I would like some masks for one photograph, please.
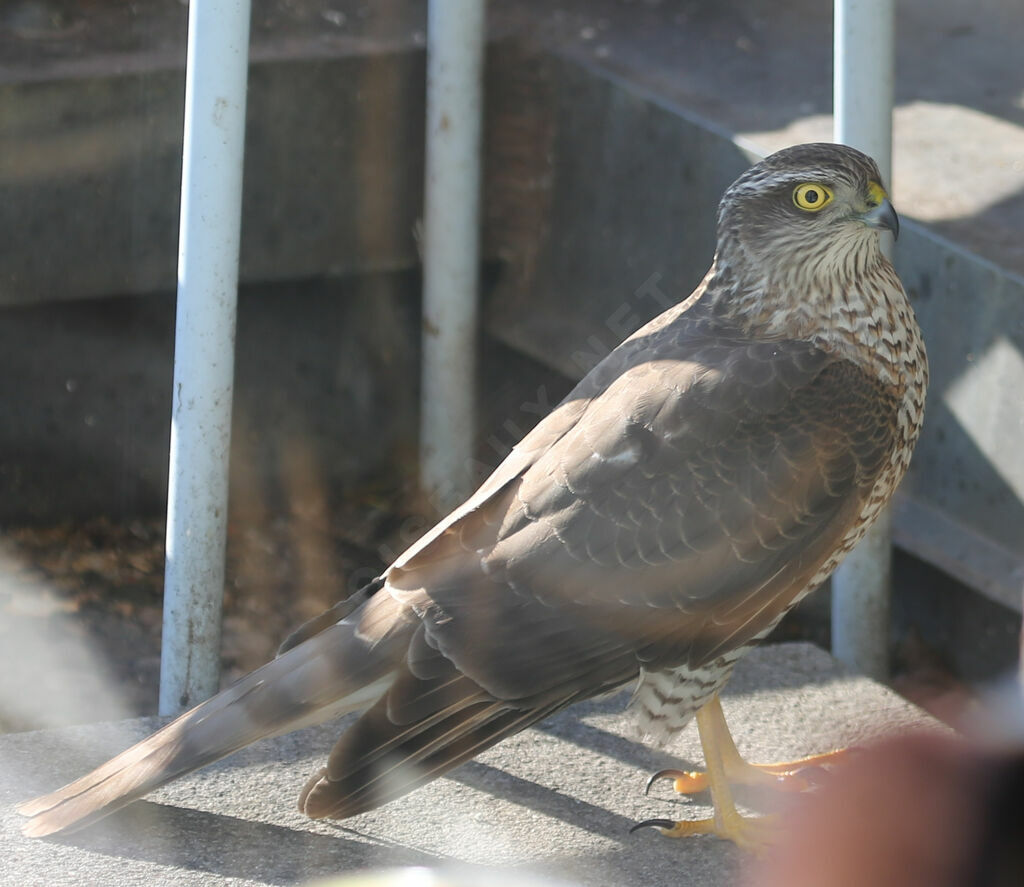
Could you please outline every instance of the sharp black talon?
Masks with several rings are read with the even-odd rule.
[[[642,828],[649,828],[670,829],[675,826],[675,821],[664,819],[651,819],[635,824],[629,829],[629,833],[632,834]]]
[[[685,772],[675,769],[664,769],[653,774],[648,781],[645,790],[645,796],[649,795],[649,792],[654,783],[660,779],[666,778],[670,778],[674,779],[686,776]]]

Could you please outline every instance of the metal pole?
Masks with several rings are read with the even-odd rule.
[[[894,69],[894,0],[834,0],[834,72],[835,140],[863,150],[877,161],[886,185],[891,187],[892,121]],[[834,655],[843,662],[878,680],[888,675],[888,647],[892,548],[890,511],[886,507],[856,549],[844,561],[832,578],[832,645]]]
[[[218,688],[227,509],[227,476],[232,398],[250,11],[250,0],[190,0],[178,270],[177,309],[169,477],[164,612],[159,713],[172,715],[213,695]]]
[[[423,341],[420,457],[422,486],[438,510],[445,511],[457,504],[473,489],[472,450],[475,428],[475,395],[479,224],[480,156],[485,28],[485,0],[431,0],[429,7],[427,50],[427,108],[423,262]]]

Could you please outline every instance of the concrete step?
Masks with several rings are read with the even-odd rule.
[[[636,736],[625,693],[610,699],[581,705],[505,742],[403,800],[340,823],[308,820],[294,808],[299,787],[320,764],[338,731],[336,723],[263,742],[205,770],[182,779],[87,830],[61,839],[33,840],[22,837],[13,803],[63,784],[150,732],[160,721],[151,718],[0,736],[0,858],[6,860],[0,878],[3,885],[288,885],[373,867],[465,864],[526,871],[578,884],[660,887],[734,885],[741,856],[730,844],[708,837],[673,842],[650,830],[629,835],[631,824],[651,817],[698,818],[711,814],[707,796],[680,799],[666,782],[643,797],[648,774],[668,766],[700,767],[702,760],[695,728],[689,726],[668,751],[651,748]],[[740,664],[722,701],[738,745],[750,761],[788,759],[936,722],[886,688],[847,672],[823,651],[807,643],[761,647]],[[755,809],[764,810],[767,798],[745,798]]]

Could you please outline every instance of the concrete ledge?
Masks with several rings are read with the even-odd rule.
[[[407,798],[342,823],[312,822],[294,810],[298,789],[323,758],[339,729],[334,724],[265,742],[168,787],[86,831],[59,840],[35,841],[21,837],[13,803],[68,781],[150,731],[158,720],[144,719],[0,737],[0,853],[5,860],[0,884],[215,885],[285,885],[369,867],[456,862],[523,869],[583,884],[664,887],[734,884],[740,857],[730,845],[710,838],[671,842],[650,831],[628,835],[632,823],[650,817],[698,818],[709,813],[708,798],[679,799],[666,784],[643,797],[648,774],[665,766],[701,765],[695,728],[688,727],[669,753],[644,746],[635,736],[624,693],[611,699],[579,706],[508,741]],[[739,665],[724,702],[738,745],[751,760],[784,759],[866,740],[887,732],[935,722],[882,686],[844,672],[827,654],[809,644],[784,644],[758,649]],[[764,797],[746,800],[763,809]]]

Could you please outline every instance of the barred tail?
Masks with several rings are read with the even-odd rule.
[[[222,758],[262,738],[282,734],[368,707],[389,687],[396,659],[405,647],[402,629],[371,633],[377,638],[372,641],[362,634],[363,620],[351,620],[332,625],[183,715],[90,773],[56,791],[21,804],[17,810],[31,819],[22,827],[25,835],[37,837],[80,829],[186,773]]]

